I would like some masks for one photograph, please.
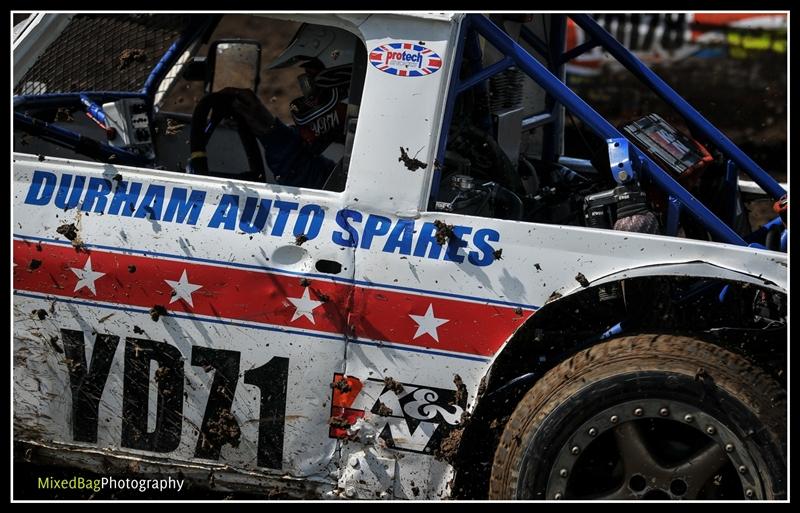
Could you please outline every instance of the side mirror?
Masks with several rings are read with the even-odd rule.
[[[208,56],[208,76],[206,86],[207,92],[216,92],[227,87],[231,87],[243,89],[250,89],[256,92],[259,82],[260,75],[261,45],[257,41],[241,40],[217,40],[211,44]]]

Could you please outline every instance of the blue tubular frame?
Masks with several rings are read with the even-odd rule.
[[[200,36],[215,20],[215,16],[211,16],[201,23],[191,23],[185,32],[181,34],[177,40],[172,44],[152,70],[140,92],[147,98],[150,107],[155,96],[157,87],[172,67],[178,60],[182,54],[196,38]]]
[[[544,43],[524,26],[521,32],[523,39],[549,60],[549,70],[492,21],[480,14],[469,14],[463,20],[455,53],[454,65],[437,154],[437,162],[443,164],[447,140],[447,130],[452,119],[453,109],[458,93],[490,77],[490,69],[495,72],[506,67],[508,58],[543,88],[549,97],[572,113],[597,135],[605,140],[628,139],[552,73],[562,66],[575,51],[564,52],[563,39],[551,37],[551,50],[543,48]],[[587,15],[570,14],[571,18],[591,36],[590,44],[583,45],[582,50],[598,45],[603,47],[687,119],[689,123],[705,136],[767,192],[777,198],[786,193],[778,183],[742,152],[676,93]],[[635,169],[669,195],[671,205],[670,224],[676,223],[680,212],[688,212],[709,231],[715,240],[743,246],[748,243],[675,180],[655,162],[635,145],[630,144],[631,160]],[[459,75],[465,37],[473,28],[506,57],[499,64],[481,71],[479,75],[462,81]],[[435,199],[440,180],[440,169],[435,169],[431,200]]]
[[[101,91],[97,92],[87,91],[88,92],[62,93],[54,93],[38,95],[25,95],[15,96],[13,100],[14,109],[33,108],[76,107],[82,106],[81,96],[84,96],[96,102],[101,103],[128,98],[145,98],[142,93],[134,92]]]
[[[114,147],[78,133],[40,120],[19,112],[14,112],[14,123],[24,129],[29,133],[43,139],[68,148],[74,151],[83,153],[106,162],[113,161],[117,163],[135,166],[144,166],[149,162],[147,159],[131,152]]]
[[[458,34],[454,55],[454,66],[450,80],[443,118],[442,124],[442,128],[437,149],[437,158],[434,163],[434,170],[429,199],[428,209],[433,211],[441,180],[441,169],[444,164],[448,135],[448,131],[452,121],[455,102],[460,93],[464,90],[460,88],[460,66],[463,56],[469,24],[469,18],[465,18]]]
[[[86,107],[92,103],[101,104],[110,101],[130,98],[141,99],[146,102],[148,111],[152,110],[156,89],[165,76],[192,42],[204,32],[215,20],[213,15],[200,22],[191,22],[187,28],[170,46],[153,68],[139,91],[88,91],[15,96],[13,101],[15,122],[24,129],[35,131],[36,135],[57,144],[73,149],[87,145],[91,139],[77,132],[35,119],[18,111],[24,109],[70,107]],[[95,140],[96,145],[92,145],[92,150],[105,159],[114,158],[117,163],[136,166],[144,166],[151,162],[137,154]]]
[[[513,65],[513,59],[506,57],[505,58],[474,74],[458,84],[456,94],[459,94],[500,72],[504,71]]]

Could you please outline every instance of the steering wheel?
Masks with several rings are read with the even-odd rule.
[[[265,182],[266,178],[264,164],[257,140],[247,120],[232,107],[235,97],[229,93],[221,92],[214,92],[206,95],[200,100],[195,108],[192,116],[190,136],[190,161],[191,170],[196,174],[201,175],[252,181]],[[237,131],[245,151],[250,170],[245,173],[227,173],[209,170],[208,166],[207,149],[208,142],[217,126],[226,118],[232,118],[238,127]]]

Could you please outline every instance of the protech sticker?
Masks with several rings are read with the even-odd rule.
[[[415,77],[433,74],[442,67],[442,59],[435,52],[423,46],[412,43],[395,42],[378,46],[371,51],[369,57],[372,65],[383,72],[403,77]]]

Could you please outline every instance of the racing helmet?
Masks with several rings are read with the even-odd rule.
[[[268,70],[298,65],[304,69],[304,73],[297,77],[303,96],[290,101],[290,111],[296,126],[305,142],[320,151],[333,142],[344,143],[344,126],[347,113],[347,99],[352,73],[352,66],[358,37],[343,29],[313,24],[303,24],[299,29],[285,50],[269,65]]]

